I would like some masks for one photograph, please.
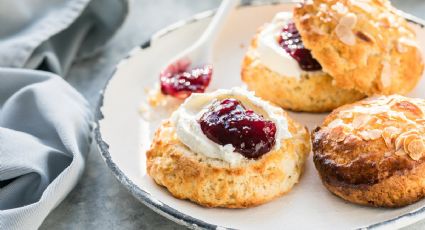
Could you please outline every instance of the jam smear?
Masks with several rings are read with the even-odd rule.
[[[167,67],[160,75],[160,81],[161,91],[163,94],[172,96],[177,98],[184,99],[191,95],[193,93],[203,93],[208,86],[211,80],[212,74],[212,65],[207,65],[200,67],[190,68],[191,63],[187,60],[181,60]]]
[[[315,71],[323,69],[320,64],[317,60],[312,57],[311,51],[305,48],[298,30],[297,29],[294,22],[290,22],[283,27],[281,35],[278,42],[285,50],[289,54],[298,62],[301,69],[307,71]]]
[[[240,153],[248,159],[257,159],[272,149],[275,143],[276,126],[272,121],[268,121],[261,115],[257,114],[252,110],[246,109],[239,100],[228,98],[229,99],[217,100],[212,103],[206,112],[202,116],[199,121],[203,133],[211,140],[221,145],[225,145],[230,144],[234,147],[236,152]]]

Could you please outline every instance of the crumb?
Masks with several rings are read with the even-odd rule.
[[[139,109],[139,113],[142,118],[147,121],[152,122],[158,121],[169,117],[173,111],[177,109],[177,108],[183,101],[183,100],[162,94],[159,85],[155,85],[152,89],[145,88],[145,92],[147,95],[147,100],[140,105]]]
[[[146,95],[147,93],[147,100],[148,104],[152,107],[164,106],[169,103],[167,101],[167,100],[172,97],[165,95],[161,92],[159,84],[157,84],[152,88],[151,89],[147,88],[145,90]]]

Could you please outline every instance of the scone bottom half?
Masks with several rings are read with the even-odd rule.
[[[310,137],[307,129],[285,115],[288,122],[288,129],[291,134],[291,138],[276,140],[281,141],[279,149],[273,149],[259,157],[253,158],[246,158],[235,166],[224,160],[210,157],[194,152],[178,138],[175,125],[172,120],[165,121],[155,133],[151,147],[147,152],[147,171],[157,184],[166,187],[173,196],[180,199],[187,199],[200,205],[207,207],[244,208],[260,205],[286,193],[298,182],[304,167],[304,163],[310,151]]]
[[[369,98],[353,104],[343,106],[330,114],[319,128],[312,132],[313,156],[314,163],[323,183],[329,191],[346,200],[361,205],[381,207],[400,207],[411,204],[425,197],[425,166],[424,162],[425,148],[425,100],[409,98],[397,95]]]

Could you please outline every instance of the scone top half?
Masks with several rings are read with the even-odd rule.
[[[197,94],[190,96],[172,116],[170,120],[164,123],[156,133],[151,148],[147,153],[147,171],[157,183],[166,187],[176,197],[193,201],[204,206],[213,207],[242,208],[262,204],[290,190],[298,180],[302,170],[304,162],[310,150],[309,135],[306,129],[289,118],[283,110],[268,103],[254,96],[251,92],[238,88],[227,90],[219,90],[213,93]],[[273,133],[273,141],[263,140],[264,134]],[[261,126],[257,137],[250,132]]]
[[[330,74],[334,79],[337,86],[346,89],[354,89],[368,95],[381,94],[405,94],[413,89],[422,75],[424,66],[415,33],[404,18],[397,14],[397,10],[393,8],[388,0],[308,0],[294,9],[294,20],[303,40],[305,46],[310,49],[313,55],[320,63],[324,71]]]
[[[344,106],[334,111],[326,118],[321,127],[316,129],[312,135],[313,148],[315,165],[326,187],[334,193],[352,202],[368,205],[392,207],[407,205],[423,197],[425,193],[425,167],[424,163],[425,149],[425,101],[421,99],[415,99],[394,95],[370,98],[353,104]]]

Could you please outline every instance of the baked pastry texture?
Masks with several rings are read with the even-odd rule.
[[[334,111],[326,118],[321,126],[312,132],[313,154],[313,160],[324,185],[333,193],[348,201],[363,205],[385,207],[398,207],[407,205],[417,201],[425,196],[425,165],[424,161],[425,149],[425,100],[404,97],[396,95],[369,98],[350,105],[346,105]]]
[[[342,105],[354,102],[364,98],[364,94],[354,90],[343,89],[334,85],[332,77],[326,73],[321,71],[311,72],[304,71],[299,78],[292,76],[283,76],[278,73],[271,70],[261,62],[256,51],[258,34],[257,34],[252,41],[250,46],[244,58],[242,65],[241,76],[244,83],[260,97],[270,101],[281,107],[295,111],[314,112],[325,112],[330,111]]]
[[[346,89],[355,89],[368,95],[379,94],[405,94],[413,89],[422,75],[424,66],[421,54],[417,44],[415,32],[409,26],[406,20],[397,14],[397,10],[393,8],[388,0],[372,0],[368,1],[352,0],[309,0],[294,9],[294,20],[303,40],[305,47],[311,50],[312,54],[320,63],[324,71],[330,74],[335,81],[336,86]]]
[[[166,187],[173,196],[182,199],[187,199],[207,207],[243,208],[258,205],[271,200],[289,191],[295,183],[297,183],[302,172],[305,159],[310,151],[309,135],[306,128],[288,118],[288,128],[292,135],[291,139],[283,139],[280,150],[272,150],[256,160],[245,159],[239,166],[232,166],[223,160],[211,158],[193,152],[176,137],[176,132],[172,122],[168,121],[164,122],[155,135],[150,149],[147,153],[147,172],[158,184]]]

